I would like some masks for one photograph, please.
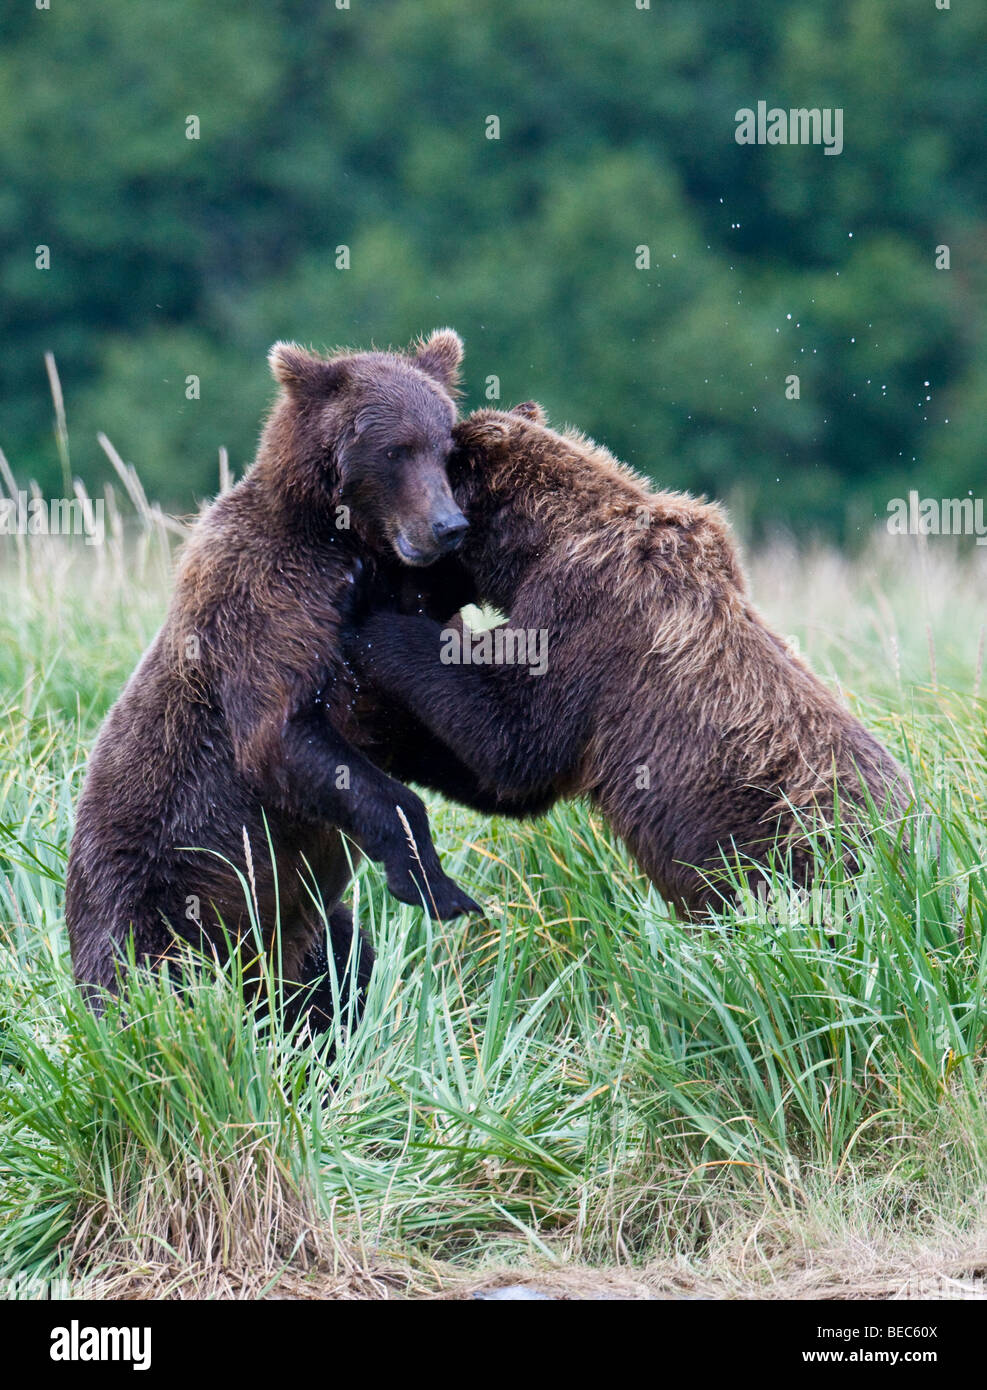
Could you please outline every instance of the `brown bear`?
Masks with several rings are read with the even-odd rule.
[[[276,916],[280,921],[281,972],[286,982],[310,981],[326,969],[321,914],[329,916],[331,949],[341,967],[354,948],[361,995],[374,957],[368,942],[352,944],[352,918],[338,903],[360,851],[383,864],[390,892],[442,919],[476,907],[440,867],[421,799],[382,772],[359,748],[361,697],[342,656],[341,637],[355,590],[367,583],[401,594],[410,571],[423,610],[442,618],[456,611],[468,595],[445,561],[468,527],[446,478],[462,341],[449,329],[436,331],[409,354],[373,351],[320,358],[292,344],[275,344],[269,361],[281,391],[264,428],[256,459],[243,480],[201,514],[181,558],[173,597],[164,624],[98,734],[81,795],[68,864],[66,914],[76,978],[85,985],[114,989],[131,931],[136,959],[154,964],[166,959],[177,938],[222,951],[229,940],[256,954],[242,874],[269,947]],[[331,986],[305,996],[306,1007],[328,1014]]]
[[[531,403],[509,414],[483,409],[457,425],[449,476],[470,528],[455,561],[466,566],[480,600],[510,617],[487,637],[394,611],[371,613],[354,630],[353,661],[387,698],[399,703],[450,748],[452,775],[434,754],[415,778],[465,800],[462,763],[475,775],[482,795],[473,804],[514,814],[539,813],[559,798],[585,794],[601,809],[663,895],[689,916],[705,912],[729,897],[715,886],[726,857],[757,867],[787,848],[793,873],[805,878],[812,862],[795,813],[832,812],[836,786],[845,810],[870,799],[901,814],[911,798],[907,778],[897,763],[760,617],[749,600],[735,545],[720,509],[681,493],[657,492],[592,441],[575,432],[554,433]]]

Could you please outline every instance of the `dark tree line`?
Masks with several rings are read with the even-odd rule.
[[[978,146],[987,124],[980,62],[987,26],[981,7],[889,0],[756,0],[737,6],[706,0],[566,0],[350,0],[349,9],[285,0],[214,6],[187,0],[54,0],[42,11],[24,1],[0,18],[2,416],[0,442],[19,473],[60,485],[43,353],[55,352],[67,399],[73,468],[94,485],[109,471],[94,439],[104,429],[155,495],[182,508],[215,488],[217,447],[227,445],[236,469],[248,462],[270,389],[264,353],[278,336],[321,345],[399,342],[448,322],[467,339],[467,401],[541,399],[553,420],[575,423],[663,482],[729,497],[751,520],[855,532],[911,485],[932,496],[984,491],[979,412],[986,394],[984,205]],[[820,146],[738,146],[736,112],[763,99],[771,106],[842,108],[844,152],[827,157]],[[946,245],[950,269],[936,269],[936,247]]]

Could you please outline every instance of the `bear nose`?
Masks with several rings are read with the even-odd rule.
[[[432,527],[433,535],[436,541],[442,543],[446,549],[451,549],[460,543],[465,533],[468,529],[468,522],[461,512],[455,512],[441,518],[434,522]]]

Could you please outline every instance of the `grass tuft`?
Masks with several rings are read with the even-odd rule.
[[[857,561],[776,548],[751,566],[756,596],[913,772],[924,809],[906,835],[875,812],[862,873],[848,879],[839,845],[819,839],[814,889],[800,894],[779,874],[734,911],[699,928],[677,921],[586,806],[566,805],[534,824],[488,821],[434,801],[434,833],[447,870],[487,907],[487,917],[439,925],[388,898],[374,865],[360,868],[353,903],[379,954],[361,1029],[319,1042],[283,1027],[231,967],[206,963],[187,992],[139,971],[126,1002],[93,1017],[72,986],[63,919],[63,879],[75,798],[96,727],[160,620],[167,600],[173,536],[120,461],[138,515],[115,521],[101,550],[37,536],[0,554],[0,1088],[0,1276],[11,1279],[66,1277],[100,1296],[454,1296],[523,1268],[528,1278],[577,1296],[597,1287],[635,1298],[686,1291],[742,1296],[840,1296],[962,1280],[987,1267],[987,1008],[987,724],[981,688],[985,575],[978,556],[935,554],[922,538],[885,538]]]

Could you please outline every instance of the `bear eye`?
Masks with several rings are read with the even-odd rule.
[[[404,445],[399,445],[391,448],[386,451],[386,456],[388,460],[402,460],[408,457],[411,452],[410,446]]]

